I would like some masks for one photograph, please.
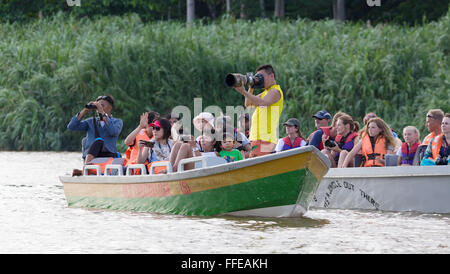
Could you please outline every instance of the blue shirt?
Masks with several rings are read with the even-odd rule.
[[[104,142],[104,146],[108,151],[113,153],[117,153],[116,145],[118,137],[121,132],[123,125],[123,121],[118,118],[113,118],[111,114],[107,119],[108,124],[104,123],[103,127],[99,121],[98,117],[96,118],[99,137],[103,138]],[[72,118],[67,127],[69,130],[78,131],[87,131],[86,137],[87,137],[85,145],[83,148],[83,159],[86,155],[86,151],[92,144],[96,139],[94,126],[93,122],[93,118],[90,118],[82,120],[77,119],[78,114]]]
[[[311,138],[310,142],[309,140],[309,145],[315,146],[317,149],[321,149],[319,147],[320,143],[322,143],[322,139],[323,131],[322,129],[318,129],[313,135]]]

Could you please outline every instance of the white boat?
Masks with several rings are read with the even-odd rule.
[[[412,211],[426,213],[450,213],[450,166],[401,166],[397,167],[346,168],[334,168],[329,170],[322,180],[311,203],[311,207],[319,208],[379,210],[386,211]]]

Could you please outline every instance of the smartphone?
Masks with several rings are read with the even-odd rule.
[[[141,142],[144,146],[152,148],[154,145],[155,144],[154,141],[150,141],[140,140],[140,144]]]

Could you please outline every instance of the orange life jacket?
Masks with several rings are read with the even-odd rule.
[[[145,129],[141,129],[137,135],[134,144],[131,146],[129,146],[125,154],[126,155],[127,163],[130,164],[136,164],[137,162],[139,151],[138,144],[140,140],[142,140],[149,141],[150,139],[145,131]]]
[[[427,145],[436,137],[434,132],[431,133],[425,137],[422,143],[422,145]]]
[[[91,163],[91,165],[96,165],[100,166],[101,174],[104,174],[106,166],[112,164],[112,163],[114,160],[114,158],[110,157],[110,158],[102,162],[98,163]],[[88,175],[97,175],[97,171],[95,170],[90,169],[89,171],[88,169]]]
[[[437,161],[436,160],[437,158],[440,154],[441,147],[444,145],[444,134],[440,134],[435,137],[432,142],[431,148],[433,160]]]
[[[167,170],[168,169],[164,166],[158,166],[160,167],[155,167],[154,174],[163,174],[161,173],[163,170]],[[153,163],[164,162],[169,162],[167,161],[155,161],[153,162],[152,162],[148,164],[147,165],[148,172],[150,173],[151,167]]]
[[[363,138],[362,139],[362,147],[361,149],[364,163],[364,167],[380,166],[384,166],[385,165],[381,163],[376,160],[377,155],[378,156],[383,160],[387,151],[386,148],[386,140],[384,136],[380,135],[377,138],[374,146],[373,147],[368,134],[364,134]]]

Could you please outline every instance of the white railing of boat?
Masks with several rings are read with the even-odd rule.
[[[123,176],[123,167],[122,165],[114,164],[110,164],[112,165],[107,165],[105,168],[105,176],[112,176],[116,175]],[[117,170],[117,172],[115,175],[113,171],[113,170]]]
[[[88,172],[90,171],[88,170],[96,170],[96,176],[100,176],[101,174],[100,166],[96,165],[85,165],[83,168],[83,176],[89,176]]]
[[[147,170],[144,164],[130,164],[132,165],[128,165],[126,171],[126,176],[130,176],[132,171],[140,170],[140,174],[137,175],[147,175]]]
[[[152,164],[148,173],[145,164],[129,164],[126,168],[125,176],[154,175],[158,175],[155,172],[156,168],[161,167],[166,167],[166,174],[173,173],[173,169],[171,164],[167,161],[168,162],[156,162]],[[202,168],[210,166],[222,164],[226,163],[225,159],[218,157],[209,157],[200,156],[196,157],[193,157],[181,160],[178,165],[178,172],[182,172],[185,171],[185,165],[190,163],[194,163],[196,168]],[[105,165],[105,169],[104,176],[124,176],[124,166],[115,164]],[[101,171],[100,166],[96,165],[85,165],[83,168],[83,176],[89,176],[89,170],[96,170],[96,176],[101,176]],[[138,170],[141,171],[136,174],[134,173]]]

